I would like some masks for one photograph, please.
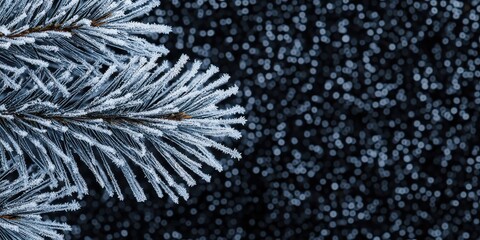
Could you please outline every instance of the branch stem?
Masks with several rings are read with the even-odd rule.
[[[20,217],[21,216],[9,215],[0,215],[0,219],[11,220],[18,220]]]
[[[74,21],[71,25],[67,26],[63,26],[63,23],[57,24],[53,24],[45,26],[38,26],[31,28],[25,30],[18,33],[13,34],[9,35],[5,35],[2,33],[0,33],[0,37],[4,37],[13,39],[14,38],[24,37],[32,33],[36,33],[52,31],[61,32],[68,32],[73,33],[73,31],[80,28],[82,26],[77,25],[78,21]],[[109,13],[97,19],[91,21],[91,26],[95,27],[99,27],[105,24],[107,22],[103,21],[106,20],[111,14]]]

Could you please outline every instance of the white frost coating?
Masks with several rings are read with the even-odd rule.
[[[129,22],[127,23],[122,23],[110,24],[107,26],[120,29],[127,30],[130,32],[133,32],[137,34],[156,33],[169,34],[172,30],[173,29],[169,26],[165,25],[151,24],[135,22]]]
[[[16,57],[24,61],[33,65],[38,65],[36,66],[47,68],[49,65],[49,63],[39,59],[35,59],[27,57],[25,57],[20,55],[16,55]]]
[[[31,77],[31,78],[44,93],[48,95],[51,95],[52,93],[37,76],[34,72],[30,72],[29,76]]]
[[[6,27],[6,29],[10,29],[17,24],[22,20],[26,18],[27,16],[28,15],[24,12],[23,12],[10,22]]]

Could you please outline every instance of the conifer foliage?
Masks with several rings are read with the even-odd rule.
[[[161,59],[169,51],[162,46],[150,43],[140,36],[153,33],[164,34],[171,32],[170,26],[134,22],[134,18],[149,13],[160,1],[139,0],[0,0],[0,203],[0,237],[14,239],[62,238],[55,230],[69,230],[68,225],[42,220],[41,213],[78,209],[77,203],[51,204],[56,200],[74,192],[80,197],[88,193],[88,187],[79,169],[80,164],[85,165],[94,175],[97,181],[111,196],[115,195],[123,199],[122,189],[129,187],[138,201],[143,201],[147,198],[133,169],[138,168],[160,197],[167,195],[176,203],[179,197],[189,198],[185,185],[194,186],[199,178],[209,181],[211,177],[201,168],[206,165],[220,171],[222,166],[210,150],[215,149],[239,159],[240,153],[217,142],[225,137],[238,138],[242,135],[232,125],[245,123],[244,117],[238,117],[244,110],[239,106],[222,109],[217,106],[220,102],[238,91],[236,86],[225,89],[218,88],[229,81],[228,75],[216,76],[219,69],[213,66],[201,72],[201,61],[188,62],[188,56],[182,56],[177,62],[172,64]],[[121,177],[125,178],[129,186],[121,186],[117,180]]]

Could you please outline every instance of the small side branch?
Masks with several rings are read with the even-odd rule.
[[[191,119],[193,117],[183,112],[178,112],[180,113],[175,113],[164,116],[163,119],[171,120],[180,121],[187,119]]]
[[[21,218],[20,216],[12,215],[0,215],[0,219],[11,220],[17,220]]]
[[[40,114],[31,114],[44,119],[48,119],[53,120],[58,122],[73,121],[86,121],[94,119],[102,119],[103,121],[112,123],[121,121],[126,122],[136,123],[140,123],[144,121],[148,121],[148,118],[140,118],[140,119],[118,115],[88,115],[75,117],[55,116]],[[175,121],[182,121],[193,117],[184,112],[176,112],[178,113],[173,113],[165,115],[155,116],[150,117],[152,120],[159,119]],[[23,114],[3,112],[7,115],[11,115],[15,117],[15,118],[24,119],[25,117]]]
[[[18,33],[9,35],[5,35],[2,33],[0,33],[0,37],[4,37],[13,39],[14,38],[24,37],[27,36],[32,33],[38,33],[51,31],[62,32],[68,32],[73,33],[73,31],[80,28],[82,26],[77,25],[78,21],[75,22],[68,26],[63,26],[63,24],[62,23],[58,24],[54,24],[46,26],[38,26],[31,28],[25,30]],[[91,21],[91,26],[96,27],[100,27],[106,23],[105,20],[112,14],[107,14],[102,17],[95,19]]]

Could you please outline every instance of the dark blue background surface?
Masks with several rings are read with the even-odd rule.
[[[479,1],[357,1],[282,1],[238,0],[234,1],[166,1],[144,21],[174,25],[174,32],[168,36],[152,36],[152,41],[164,43],[171,52],[167,58],[174,61],[183,53],[215,65],[232,76],[231,84],[238,84],[242,92],[225,104],[238,103],[246,107],[248,122],[243,128],[242,141],[228,142],[228,146],[238,146],[244,157],[240,162],[224,159],[226,171],[219,173],[211,171],[212,181],[190,189],[191,199],[177,205],[166,199],[157,199],[151,188],[149,201],[137,204],[132,196],[124,202],[106,198],[100,202],[101,190],[96,188],[82,203],[85,207],[78,214],[69,214],[69,222],[77,225],[72,238],[99,239],[118,239],[135,237],[141,239],[219,239],[347,239],[405,239],[410,238],[474,239],[478,238],[480,150],[477,130],[480,104],[479,33],[480,6]]]

